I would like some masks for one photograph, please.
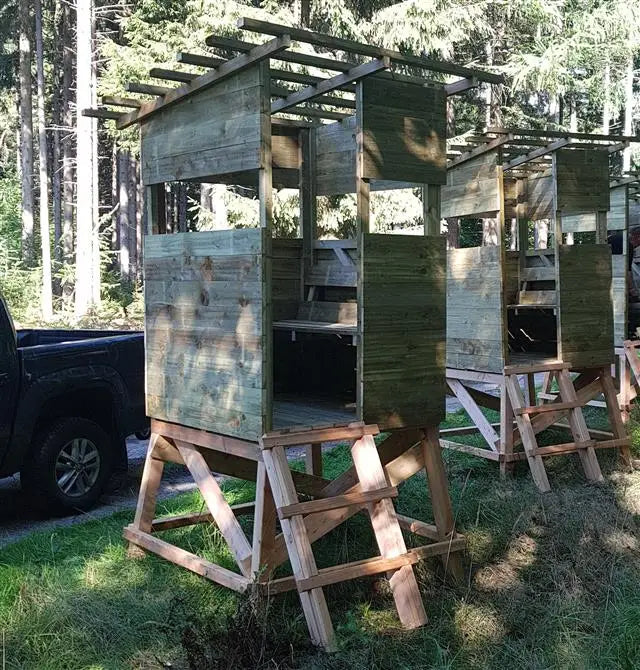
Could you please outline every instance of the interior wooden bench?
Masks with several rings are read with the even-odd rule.
[[[357,289],[357,265],[350,253],[358,248],[355,240],[323,240],[314,242],[314,258],[305,278],[304,283],[308,299],[299,303],[295,319],[278,320],[273,323],[274,329],[291,331],[293,340],[297,332],[344,336],[355,337],[357,333],[357,301],[337,301],[317,299],[318,289],[324,288],[337,289]]]

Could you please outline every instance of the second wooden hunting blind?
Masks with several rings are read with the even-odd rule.
[[[204,75],[155,69],[150,73],[186,83],[172,90],[135,83],[129,89],[160,95],[151,103],[111,97],[102,101],[136,108],[129,114],[97,109],[86,113],[115,119],[119,128],[140,124],[142,178],[146,186],[149,227],[144,249],[147,407],[153,431],[135,521],[124,533],[130,542],[240,591],[256,580],[274,591],[297,588],[313,640],[331,649],[334,637],[321,586],[363,575],[388,572],[400,620],[408,628],[427,621],[411,565],[427,556],[441,555],[449,572],[458,573],[464,540],[456,534],[438,440],[438,425],[444,416],[446,275],[444,239],[439,235],[440,186],[446,182],[445,128],[447,95],[473,87],[479,80],[500,81],[496,76],[304,30],[242,18],[241,28],[276,36],[262,46],[220,36],[210,36],[206,44],[240,53],[229,59],[182,53],[178,60],[210,68]],[[165,235],[165,218],[164,183],[175,180],[241,185],[257,194],[261,227]],[[368,509],[381,556],[318,570],[310,545],[350,516]],[[369,227],[370,189],[423,188],[425,236],[371,234]],[[185,463],[198,485],[211,513],[165,520],[152,518],[164,461]],[[242,574],[222,568],[154,536],[154,531],[213,520],[223,535]],[[351,240],[317,240],[316,195],[356,193],[358,230]],[[426,471],[435,525],[397,515],[390,499],[397,495],[396,485],[421,470]],[[250,545],[235,516],[247,512],[227,505],[210,470],[257,482],[253,540]],[[300,188],[300,239],[278,239],[273,236],[272,188],[287,186]],[[349,439],[354,466],[332,481],[322,477],[321,442]],[[292,39],[372,60],[360,64],[288,50]],[[448,85],[391,70],[399,65],[464,77]],[[306,474],[290,470],[284,450],[293,445],[310,445]],[[327,79],[271,66],[277,60],[340,72]],[[432,541],[407,551],[400,527]],[[294,576],[274,579],[273,572],[289,558]],[[285,114],[335,121],[324,125],[281,117]],[[307,424],[327,417],[340,424],[320,427]],[[381,430],[391,431],[376,447],[372,437]],[[287,89],[279,82],[309,84],[298,90]],[[315,498],[300,503],[298,493]]]

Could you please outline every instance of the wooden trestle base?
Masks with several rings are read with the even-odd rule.
[[[640,347],[640,340],[626,340],[621,348],[616,348],[619,389],[618,399],[624,423],[628,423],[632,404],[640,391],[640,359],[638,355]]]
[[[571,381],[568,365],[560,362],[505,367],[503,374],[451,369],[447,370],[447,381],[450,392],[456,397],[473,422],[473,426],[441,430],[441,446],[500,462],[501,474],[508,474],[516,461],[527,459],[535,484],[541,492],[549,492],[550,486],[543,459],[557,454],[578,453],[587,479],[601,482],[602,476],[595,450],[602,448],[618,448],[625,467],[631,467],[630,444],[618,402],[617,393],[609,367],[572,370],[578,375]],[[588,428],[581,408],[600,395],[604,397],[612,432],[599,431]],[[538,447],[536,436],[549,427],[568,429],[573,439],[564,443]],[[480,433],[487,444],[487,448],[471,446],[450,440],[453,435]],[[500,423],[491,424],[480,409],[487,408],[500,412]],[[545,381],[540,392],[536,397],[534,374],[545,373]],[[479,383],[494,385],[500,390],[498,396],[476,387]],[[560,392],[556,394],[550,393],[550,385],[555,378]],[[520,384],[520,378],[524,378],[524,391]]]
[[[391,432],[377,447],[373,436],[379,433],[378,426],[359,423],[337,426],[297,428],[265,434],[259,444],[153,419],[152,429],[134,522],[123,530],[133,556],[149,551],[228,588],[242,593],[254,583],[272,593],[297,589],[313,643],[332,651],[335,647],[334,631],[322,588],[327,585],[369,575],[387,573],[401,623],[408,629],[424,625],[427,620],[412,565],[427,557],[440,556],[448,574],[457,580],[462,579],[464,538],[455,532],[454,520],[436,427]],[[381,555],[375,557],[318,570],[311,544],[357,513],[367,510]],[[166,462],[184,464],[190,472],[208,508],[208,513],[155,519],[156,497]],[[236,573],[158,538],[156,532],[200,523],[216,524],[240,570]],[[396,486],[421,470],[426,472],[435,524],[429,524],[396,513],[391,499],[397,495]],[[353,466],[332,481],[322,476],[321,443],[338,440],[350,443]],[[229,506],[212,472],[256,482],[256,500],[251,504]],[[291,471],[285,449],[308,444],[307,472]],[[430,540],[428,544],[407,550],[402,529]],[[244,514],[254,514],[253,538],[251,543],[236,518]],[[290,560],[293,576],[274,578],[274,569]],[[312,499],[301,502],[299,493]]]

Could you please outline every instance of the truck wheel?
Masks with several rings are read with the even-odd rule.
[[[113,451],[111,439],[101,426],[92,421],[77,417],[69,417],[57,421],[36,437],[30,460],[21,473],[21,480],[28,491],[35,496],[36,501],[52,505],[59,511],[68,511],[87,510],[95,504],[109,479],[113,464]]]

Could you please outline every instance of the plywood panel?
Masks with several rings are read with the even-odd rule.
[[[623,186],[610,190],[610,207],[607,216],[607,230],[627,230],[628,208],[628,186]]]
[[[554,216],[553,193],[553,178],[550,176],[540,176],[532,175],[526,179],[527,206],[526,207],[526,218],[533,221],[552,218]]]
[[[557,262],[559,280],[557,290],[559,321],[558,328],[558,353],[562,360],[576,367],[600,366],[612,363],[614,358],[613,323],[613,311],[611,290],[612,274],[611,252],[608,245],[561,245],[558,250]]]
[[[355,192],[356,161],[356,127],[355,116],[343,121],[327,124],[316,128],[311,131],[315,139],[316,163],[315,171],[316,175],[316,189],[317,195],[329,195]]]
[[[361,178],[436,184],[446,184],[446,96],[443,86],[421,86],[370,77],[361,82],[360,117],[363,159]]]
[[[443,218],[450,218],[470,216],[475,216],[497,212],[501,208],[500,198],[498,156],[498,152],[491,152],[451,168],[447,172],[447,183],[441,190],[441,214]]]
[[[427,237],[365,234],[361,248],[361,341],[359,357],[361,415],[364,421],[379,424],[381,428],[435,425],[444,418],[445,378],[445,242],[443,237]]]
[[[191,179],[226,173],[260,168],[261,153],[261,119],[268,111],[264,106],[265,89],[262,77],[263,68],[259,65],[235,75],[192,97],[184,103],[167,107],[141,124],[142,177],[146,185],[174,180]]]
[[[501,372],[504,366],[504,290],[502,262],[503,254],[501,248],[488,246],[448,250],[447,258],[447,367],[492,372]]]
[[[609,153],[601,150],[577,149],[561,149],[553,154],[553,170],[556,182],[556,209],[565,214],[574,214],[609,210]]]
[[[145,287],[146,387],[147,413],[154,418],[256,441],[265,428],[264,417],[269,412],[267,386],[270,382],[264,363],[263,333],[272,325],[265,323],[264,306],[265,267],[264,257],[268,252],[267,232],[259,229],[247,229],[146,236],[144,249]]]

